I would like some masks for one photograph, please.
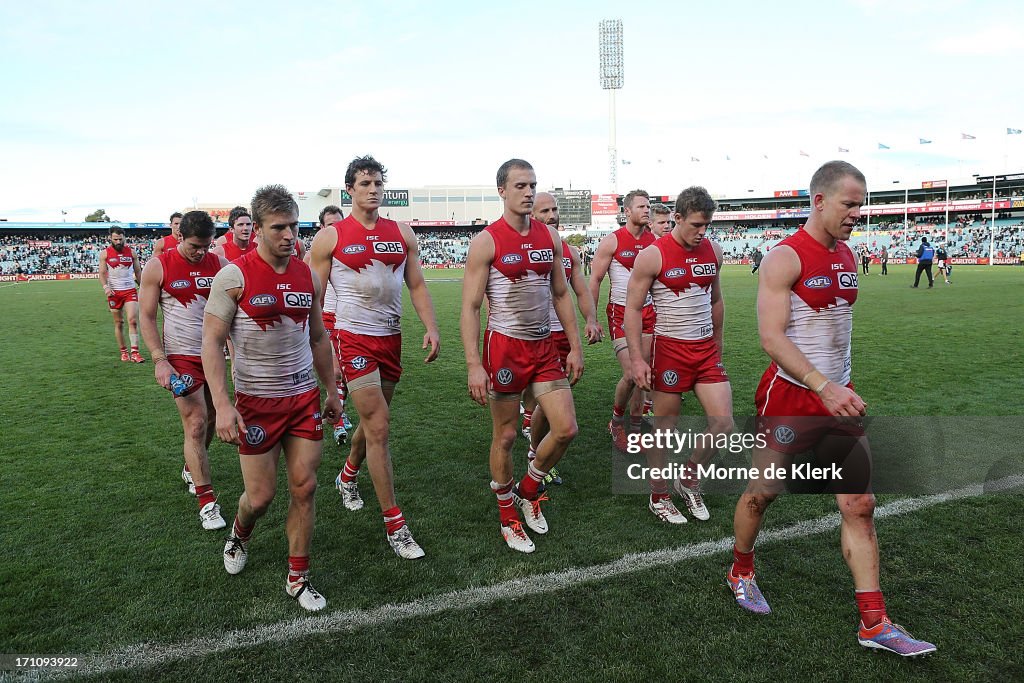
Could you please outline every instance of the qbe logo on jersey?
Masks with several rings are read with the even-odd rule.
[[[195,277],[195,285],[197,289],[210,289],[213,281],[213,277],[205,276]]]
[[[715,276],[717,272],[717,264],[713,263],[705,264],[698,264],[693,265],[691,268],[692,275],[695,277],[708,276]]]
[[[528,253],[528,259],[530,263],[554,263],[553,249],[531,249]]]
[[[374,252],[380,254],[404,254],[404,249],[402,242],[373,242],[373,248]]]
[[[311,293],[291,292],[286,292],[284,295],[284,300],[286,307],[293,308],[298,308],[309,309],[312,305],[313,298]]]
[[[858,276],[856,272],[839,272],[838,277],[839,289],[858,289]]]

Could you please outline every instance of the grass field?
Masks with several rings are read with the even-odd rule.
[[[710,497],[711,521],[672,527],[655,522],[642,497],[611,494],[610,446],[606,426],[617,369],[608,342],[586,349],[586,375],[575,391],[580,434],[560,468],[567,479],[544,509],[552,529],[531,557],[512,552],[501,541],[487,466],[490,418],[468,398],[458,329],[459,271],[428,271],[442,332],[442,357],[430,367],[422,364],[421,329],[407,301],[404,375],[393,406],[392,444],[398,501],[428,557],[415,563],[398,559],[389,548],[365,467],[360,480],[367,507],[357,514],[344,511],[332,483],[343,456],[336,444],[325,444],[312,563],[313,583],[329,600],[325,616],[309,619],[284,593],[286,488],[257,527],[245,572],[229,577],[222,566],[223,533],[201,531],[195,503],[178,477],[181,468],[180,425],[169,395],[152,381],[153,366],[118,363],[108,312],[96,282],[38,283],[0,287],[0,356],[5,400],[0,401],[3,545],[0,575],[0,653],[85,655],[96,680],[525,680],[958,680],[1024,679],[1024,623],[1015,569],[1021,548],[1019,496],[967,496],[878,520],[884,588],[893,618],[940,647],[936,655],[917,662],[864,652],[855,642],[856,610],[834,523],[758,546],[759,582],[775,612],[762,619],[739,611],[723,584],[735,496]],[[1020,416],[1024,360],[1024,268],[960,267],[952,287],[911,290],[912,268],[896,266],[888,277],[862,276],[854,329],[854,378],[873,415],[911,416]],[[756,341],[755,278],[737,266],[725,269],[726,356],[737,414],[751,414],[754,388],[767,362]],[[778,531],[834,512],[830,498],[792,495],[772,508],[765,529]],[[214,482],[227,520],[234,512],[241,482],[235,450],[217,442],[210,448]],[[523,472],[526,444],[518,440],[516,472]]]

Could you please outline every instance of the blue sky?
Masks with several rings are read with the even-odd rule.
[[[597,24],[603,18],[622,18],[625,36],[625,87],[617,93],[618,131],[619,191],[641,186],[655,193],[673,194],[689,184],[705,184],[715,195],[802,188],[818,163],[840,156],[863,168],[872,188],[1024,168],[1024,136],[1007,136],[1006,127],[1024,128],[1020,64],[1024,53],[1024,2],[916,0],[763,3],[749,2],[412,3],[185,2],[6,3],[0,11],[0,216],[13,220],[59,220],[62,207],[75,221],[97,207],[122,220],[157,220],[192,203],[244,203],[258,185],[280,181],[296,192],[341,185],[345,166],[353,156],[371,152],[390,168],[390,187],[490,183],[500,162],[515,155],[533,162],[541,185],[607,190],[608,99],[597,83]]]

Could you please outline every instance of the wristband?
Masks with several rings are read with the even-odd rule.
[[[826,379],[815,389],[814,390],[816,394],[820,395],[827,384],[828,385],[830,382],[830,380]]]
[[[824,374],[820,372],[816,369],[812,368],[813,369],[806,373],[801,381],[807,388],[812,388],[812,387],[828,381]]]
[[[152,358],[154,365],[158,364],[161,362],[167,361],[167,357],[166,355],[162,355],[162,356]]]

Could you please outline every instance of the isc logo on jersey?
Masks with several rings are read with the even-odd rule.
[[[709,276],[715,276],[717,272],[717,265],[713,263],[708,264],[695,264],[690,268],[694,277]]]
[[[374,252],[380,254],[400,254],[404,253],[403,243],[399,242],[374,242],[373,245]]]
[[[839,272],[838,275],[839,289],[858,289],[858,276],[856,272]]]
[[[311,293],[289,292],[284,293],[284,302],[286,307],[293,308],[301,308],[306,309],[311,308],[313,298]]]
[[[530,263],[553,263],[554,258],[552,249],[533,249],[528,252],[528,258]]]

